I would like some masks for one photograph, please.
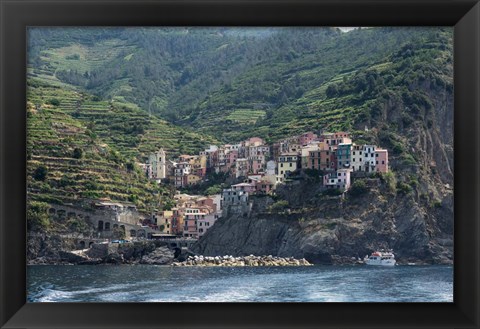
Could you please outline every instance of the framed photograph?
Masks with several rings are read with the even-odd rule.
[[[480,6],[477,1],[380,1],[258,1],[211,2],[207,1],[1,1],[1,189],[1,328],[105,327],[144,328],[246,327],[451,327],[478,328],[479,269],[478,176],[480,61]]]

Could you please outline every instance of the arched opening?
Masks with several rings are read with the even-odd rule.
[[[104,229],[104,223],[101,219],[99,222],[98,220],[98,231],[103,231]]]
[[[105,222],[105,226],[104,230],[106,231],[110,231],[110,222]]]
[[[132,237],[136,237],[136,231],[132,229],[131,231],[130,229],[130,236]]]
[[[181,249],[179,248],[175,248],[174,251],[174,258],[178,258],[181,253]]]
[[[92,240],[90,243],[89,241],[89,248],[91,248],[94,243]]]
[[[80,241],[79,245],[79,249],[85,249],[85,241]]]
[[[55,214],[56,213],[56,209],[54,208],[50,208],[49,210],[49,214]]]

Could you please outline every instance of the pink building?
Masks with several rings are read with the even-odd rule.
[[[388,172],[389,168],[388,167],[388,151],[385,149],[376,148],[375,151],[375,160],[376,162],[375,167],[377,172],[384,172],[382,173]]]
[[[317,137],[317,135],[312,132],[308,132],[299,136],[299,144],[303,146],[307,145],[308,144],[312,141],[316,139]]]
[[[227,154],[226,158],[227,162],[227,166],[229,167],[234,166],[236,161],[238,157],[238,150],[232,150]]]
[[[274,188],[274,184],[271,182],[267,180],[259,180],[261,181],[256,181],[255,184],[256,192],[258,193],[265,194],[269,194]]]
[[[211,208],[215,213],[217,210],[217,206],[214,202],[214,199],[212,198],[206,197],[202,197],[196,200],[197,207],[198,206],[199,207],[206,207],[204,206]]]
[[[202,214],[198,220],[197,221],[197,234],[198,238],[204,235],[208,229],[212,227],[215,223],[218,218],[218,214],[214,213],[210,213],[208,214]]]

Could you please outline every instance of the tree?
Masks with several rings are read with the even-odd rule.
[[[338,95],[338,89],[336,85],[335,84],[331,84],[327,87],[326,92],[326,94],[328,98],[332,98]]]
[[[83,150],[79,148],[75,148],[73,152],[73,158],[77,159],[81,159],[83,156]]]
[[[50,220],[47,212],[49,207],[47,203],[33,201],[28,205],[27,214],[27,228],[30,230],[44,230],[50,227]]]
[[[34,171],[33,176],[34,179],[39,181],[43,181],[45,180],[48,173],[48,169],[45,166],[41,165]]]
[[[59,106],[60,105],[60,101],[58,99],[54,98],[50,99],[47,101],[47,105],[48,104],[55,106]]]
[[[215,185],[206,189],[205,194],[206,195],[213,195],[218,194],[222,192],[222,187],[219,185]]]

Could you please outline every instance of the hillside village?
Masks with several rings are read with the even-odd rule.
[[[384,173],[388,172],[388,151],[375,145],[358,145],[354,143],[347,132],[323,133],[317,135],[311,131],[300,135],[290,137],[269,145],[261,138],[253,137],[236,144],[213,145],[196,155],[182,155],[176,159],[169,159],[166,152],[162,149],[150,155],[146,163],[140,164],[149,179],[162,183],[172,184],[177,190],[206,181],[208,173],[224,173],[229,181],[236,182],[228,188],[224,188],[221,195],[207,196],[193,196],[186,194],[177,194],[175,198],[177,203],[171,210],[164,210],[144,222],[150,227],[163,233],[198,239],[224,214],[231,212],[243,213],[248,212],[252,205],[248,196],[272,194],[279,184],[286,184],[299,172],[308,170],[322,177],[323,188],[328,189],[337,194],[341,194],[349,190],[354,176],[377,172]]]

